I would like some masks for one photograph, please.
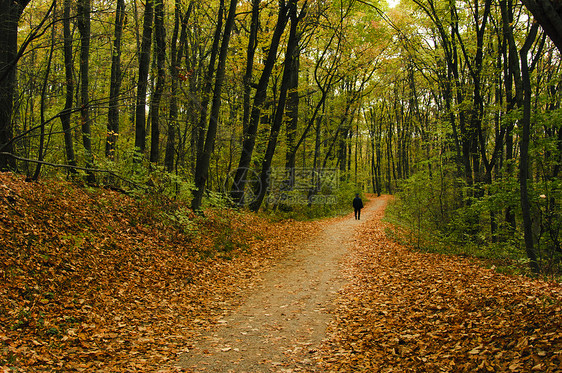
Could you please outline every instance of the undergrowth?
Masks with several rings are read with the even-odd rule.
[[[415,250],[425,252],[473,258],[482,262],[485,267],[492,268],[501,273],[515,275],[536,276],[529,270],[529,262],[521,245],[521,238],[516,236],[504,242],[467,242],[459,243],[454,241],[450,236],[439,231],[420,228],[418,224],[412,224],[412,221],[404,217],[404,212],[399,203],[389,203],[384,220],[389,224],[385,230],[386,235],[394,241]],[[562,282],[562,274],[543,274],[542,276],[546,279]]]

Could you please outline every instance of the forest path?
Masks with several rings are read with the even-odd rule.
[[[378,210],[384,209],[387,198],[373,198],[362,211],[361,221],[355,220],[352,214],[336,219],[317,232],[312,232],[308,240],[299,245],[298,249],[275,265],[265,274],[263,283],[249,295],[245,303],[232,314],[219,321],[217,326],[210,331],[200,331],[200,337],[194,344],[194,348],[180,357],[179,365],[194,372],[283,372],[316,371],[314,357],[318,347],[326,336],[326,328],[331,319],[332,302],[346,281],[341,264],[348,254],[356,232],[362,225],[368,223]]]

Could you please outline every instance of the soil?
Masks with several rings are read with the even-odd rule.
[[[185,369],[195,372],[308,372],[322,371],[316,365],[316,355],[322,342],[326,337],[326,329],[332,319],[333,303],[339,291],[348,282],[343,265],[347,258],[360,227],[374,218],[376,212],[384,208],[387,199],[375,199],[362,209],[361,220],[355,220],[353,214],[332,220],[317,232],[310,232],[309,239],[299,244],[295,250],[265,273],[260,286],[255,288],[239,308],[222,319],[212,329],[198,331],[199,336],[188,351],[180,357],[178,365]]]

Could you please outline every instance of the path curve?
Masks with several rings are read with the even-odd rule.
[[[311,232],[311,237],[300,245],[291,255],[276,264],[264,277],[263,283],[250,294],[245,303],[230,315],[219,321],[216,327],[209,332],[203,332],[190,351],[180,357],[179,366],[193,372],[317,372],[314,362],[314,356],[326,333],[327,326],[331,319],[332,300],[347,281],[342,273],[341,262],[345,259],[352,244],[355,230],[371,220],[371,216],[380,209],[384,208],[385,200],[374,198],[363,209],[361,221],[356,221],[352,214],[329,223],[318,232]]]

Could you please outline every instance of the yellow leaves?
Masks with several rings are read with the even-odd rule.
[[[475,349],[470,350],[469,353],[471,355],[479,355],[481,352],[482,347],[483,349],[483,345],[478,345],[480,346],[473,348]]]

